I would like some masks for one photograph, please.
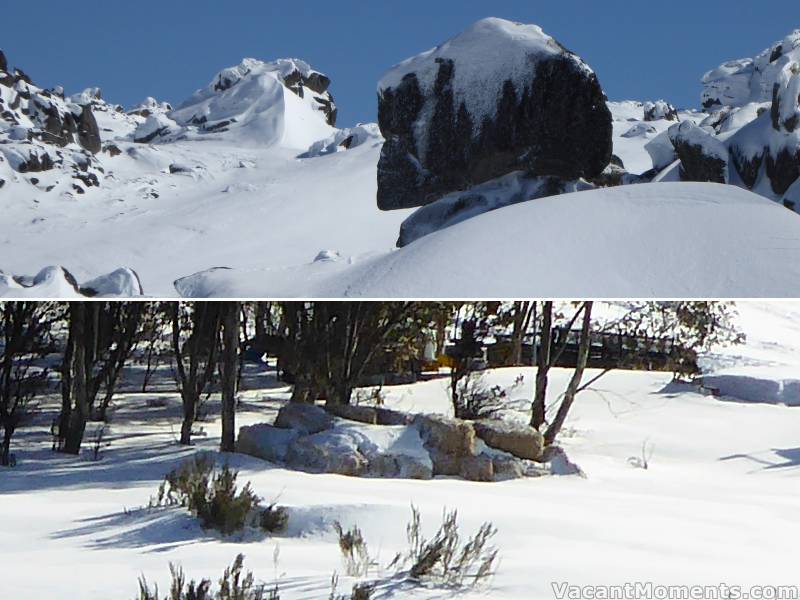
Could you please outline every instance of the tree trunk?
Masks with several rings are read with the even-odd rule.
[[[583,320],[576,367],[571,378],[556,416],[544,435],[545,444],[550,445],[554,442],[565,421],[579,389],[588,360],[591,344],[591,318],[593,302],[585,302]]]
[[[66,423],[67,430],[62,435],[64,441],[63,446],[63,452],[77,455],[80,451],[86,423],[89,416],[88,393],[88,380],[86,366],[86,347],[93,341],[87,337],[87,307],[85,302],[71,302],[70,307],[70,326],[71,354],[68,366],[69,376],[69,393],[70,411]]]
[[[0,449],[0,466],[6,467],[10,465],[10,445],[12,436],[14,431],[9,424],[4,427],[4,432],[2,446]]]
[[[236,392],[238,373],[238,356],[240,315],[238,302],[225,302],[222,308],[223,314],[222,320],[223,326],[223,351],[221,364],[222,398],[222,429],[221,452],[233,452],[235,448],[235,426]]]
[[[196,418],[196,411],[199,398],[197,394],[192,390],[183,390],[182,396],[183,412],[183,418],[179,443],[182,445],[191,445],[191,440],[192,428]]]
[[[539,350],[537,354],[537,370],[534,400],[532,406],[531,426],[538,431],[545,422],[546,412],[546,394],[548,382],[548,374],[550,366],[552,338],[552,323],[553,301],[544,302],[542,314],[543,319],[540,337],[541,341]]]

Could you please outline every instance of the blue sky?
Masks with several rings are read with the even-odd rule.
[[[101,87],[107,100],[129,106],[148,96],[177,103],[210,80],[217,71],[248,56],[265,59],[292,56],[302,58],[330,76],[342,126],[376,119],[376,82],[390,65],[450,38],[481,17],[497,16],[542,26],[546,32],[583,57],[593,67],[610,99],[654,99],[662,97],[683,107],[699,105],[700,78],[705,71],[728,59],[751,56],[800,26],[800,10],[796,0],[772,0],[767,9],[763,3],[728,0],[637,2],[630,0],[405,0],[399,3],[380,0],[273,1],[269,0],[167,0],[135,3],[113,0],[66,3],[61,0],[7,3],[2,10],[3,30],[0,44],[11,64],[24,69],[44,88],[60,83],[71,93],[93,85]]]

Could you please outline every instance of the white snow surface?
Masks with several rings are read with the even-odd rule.
[[[495,210],[428,235],[403,248],[382,255],[298,266],[293,268],[250,271],[218,270],[187,279],[179,287],[185,295],[227,297],[390,297],[435,298],[540,297],[671,298],[797,297],[800,293],[800,216],[762,197],[736,187],[705,183],[655,183],[600,189],[539,199]]]
[[[580,466],[587,477],[543,477],[486,484],[443,478],[427,481],[352,478],[296,472],[244,455],[218,455],[217,460],[240,469],[239,483],[250,481],[256,494],[290,508],[289,532],[269,538],[250,533],[225,537],[204,529],[182,508],[146,509],[165,473],[196,452],[219,446],[219,403],[216,393],[208,403],[209,415],[193,448],[181,448],[173,437],[180,420],[179,396],[171,391],[136,393],[136,373],[126,371],[99,460],[94,461],[88,445],[80,457],[57,456],[50,451],[49,421],[59,405],[56,395],[44,403],[41,416],[21,429],[12,442],[18,465],[0,476],[0,511],[4,516],[3,590],[18,598],[46,598],[66,588],[74,600],[127,600],[135,596],[140,574],[166,591],[169,581],[168,562],[179,563],[190,578],[217,578],[240,551],[259,582],[278,584],[282,600],[323,600],[329,597],[331,573],[339,571],[341,593],[348,593],[354,580],[345,576],[332,522],[359,526],[379,566],[369,570],[368,579],[390,576],[385,567],[406,545],[405,530],[412,503],[419,508],[426,536],[432,535],[445,508],[457,509],[463,535],[490,519],[498,529],[499,569],[487,585],[458,595],[466,600],[489,597],[504,600],[554,597],[551,582],[567,581],[574,585],[620,585],[633,581],[650,581],[657,585],[785,585],[795,583],[796,547],[800,526],[795,514],[800,457],[797,439],[800,409],[780,405],[747,403],[697,394],[693,387],[673,385],[669,373],[611,372],[578,396],[560,440],[570,459]],[[749,343],[727,353],[797,364],[800,307],[775,303],[738,304]],[[269,421],[291,392],[270,376],[247,372],[236,425]],[[416,384],[384,388],[387,406],[411,411],[449,413],[446,378]],[[526,416],[536,369],[521,367],[486,372],[486,382],[509,390],[508,410]],[[426,586],[385,588],[383,598],[452,599],[452,589]],[[552,373],[548,401],[554,402],[571,374],[558,368]],[[645,454],[649,469],[632,466]],[[169,382],[168,368],[157,377]],[[95,424],[90,424],[87,439],[94,435]]]

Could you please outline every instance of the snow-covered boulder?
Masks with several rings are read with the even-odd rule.
[[[145,295],[138,275],[133,269],[127,268],[120,268],[108,274],[100,276],[86,282],[81,285],[81,290],[84,295],[106,297],[135,297]]]
[[[143,123],[137,127],[133,135],[133,140],[138,143],[150,143],[158,141],[173,141],[185,133],[185,129],[164,113],[156,112],[149,115]]]
[[[364,474],[368,465],[368,459],[359,451],[356,439],[344,431],[323,431],[310,435],[304,436],[292,442],[287,451],[286,460],[287,465],[293,468],[314,473],[329,473],[352,476],[360,476]]]
[[[332,416],[321,407],[313,404],[299,403],[286,403],[279,411],[275,421],[275,426],[279,428],[290,429],[296,430],[305,434],[315,434],[330,429],[333,425],[334,420]]]
[[[535,176],[556,176],[567,180],[599,175],[608,164],[612,153],[612,118],[596,75],[583,61],[537,27],[494,18],[479,21],[448,42],[400,63],[388,72],[379,83],[379,125],[385,140],[378,167],[378,207],[385,210],[423,206],[453,191],[462,190],[521,169]]]
[[[467,191],[451,193],[416,210],[401,225],[397,246],[403,247],[424,236],[484,213],[517,203],[543,197],[593,188],[594,186],[581,181],[565,181],[555,177],[529,177],[520,171],[475,186]]]
[[[728,183],[729,179],[728,168],[729,155],[726,146],[710,132],[689,121],[685,121],[670,127],[668,134],[670,140],[681,163],[680,169],[681,179],[685,181]]]
[[[141,285],[135,272],[130,269],[120,269],[81,284],[72,273],[62,266],[49,266],[42,269],[34,276],[5,274],[0,270],[0,297],[59,298],[82,298],[99,296],[106,297],[137,297],[143,295]]]
[[[531,427],[499,419],[477,421],[473,425],[476,435],[490,447],[504,451],[522,459],[537,460],[541,457],[544,447],[543,435]]]
[[[168,102],[160,102],[152,97],[147,97],[141,102],[131,108],[128,112],[129,115],[146,118],[154,114],[165,114],[173,110],[173,108]]]
[[[359,124],[352,128],[339,129],[332,135],[325,139],[314,142],[305,153],[301,154],[299,158],[311,158],[330,154],[351,149],[367,143],[374,144],[379,144],[384,141],[377,124],[373,123]]]
[[[646,151],[652,159],[653,167],[656,171],[660,171],[670,165],[677,160],[677,154],[667,131],[663,131],[651,139],[644,147]]]
[[[236,446],[237,452],[257,457],[271,462],[282,463],[286,460],[289,447],[301,434],[297,431],[290,429],[279,428],[269,424],[257,424],[250,426],[245,426],[240,428]]]
[[[658,100],[654,102],[648,101],[643,104],[644,122],[661,120],[674,121],[678,121],[679,117],[677,109],[672,105],[663,100]]]
[[[709,109],[718,106],[742,106],[752,102],[759,103],[772,101],[773,90],[785,65],[791,62],[800,61],[800,28],[791,33],[782,40],[775,43],[755,57],[729,61],[705,74],[702,80],[704,87],[701,100],[704,108]]]

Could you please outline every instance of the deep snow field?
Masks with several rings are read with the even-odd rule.
[[[104,150],[94,156],[91,169],[103,168],[100,185],[75,193],[62,169],[28,175],[11,170],[12,159],[17,160],[14,128],[0,149],[10,157],[0,164],[3,210],[0,219],[0,297],[76,297],[77,291],[60,271],[49,271],[34,279],[45,267],[64,266],[81,285],[122,268],[135,272],[122,287],[108,287],[102,294],[160,297],[486,297],[490,296],[695,297],[795,297],[800,296],[800,215],[764,197],[728,185],[677,183],[677,167],[667,169],[653,182],[550,197],[496,210],[431,234],[401,249],[395,248],[401,224],[413,210],[379,211],[376,202],[376,172],[383,140],[374,124],[339,130],[328,124],[307,90],[304,100],[279,83],[290,61],[264,63],[247,59],[240,66],[227,69],[171,113],[152,99],[127,113],[93,96],[92,89],[67,99],[93,102]],[[642,102],[611,102],[614,151],[630,174],[644,173],[655,165],[645,146],[676,122],[660,118],[645,122]],[[681,121],[696,123],[709,115],[687,110],[678,112]]]
[[[240,454],[218,458],[241,469],[240,482],[251,480],[257,494],[291,507],[289,533],[274,538],[225,538],[203,531],[183,509],[144,509],[165,473],[194,451],[218,446],[219,426],[216,417],[198,424],[205,432],[192,450],[176,445],[180,400],[168,390],[169,373],[163,374],[164,392],[119,394],[100,460],[92,461],[90,442],[79,459],[51,454],[48,429],[55,405],[49,403],[34,425],[19,432],[14,444],[18,467],[0,472],[0,512],[3,516],[2,588],[14,598],[60,597],[68,589],[70,599],[133,599],[140,573],[166,589],[169,561],[181,563],[189,577],[216,579],[239,551],[260,580],[279,583],[281,599],[328,598],[332,571],[340,572],[339,592],[350,592],[331,523],[359,524],[379,565],[385,565],[404,544],[411,503],[419,507],[428,534],[439,524],[443,507],[457,508],[465,532],[490,519],[498,528],[499,570],[488,586],[457,596],[467,598],[553,598],[551,582],[619,585],[640,580],[663,584],[790,584],[796,569],[796,548],[800,525],[795,517],[800,469],[800,408],[786,406],[770,396],[739,398],[736,376],[758,371],[762,380],[785,380],[789,371],[800,369],[800,306],[796,303],[740,303],[738,323],[749,338],[745,345],[721,350],[703,358],[707,369],[730,376],[726,395],[718,398],[670,382],[670,374],[613,371],[578,397],[561,440],[570,458],[582,468],[586,476],[550,476],[497,483],[474,483],[445,478],[428,481],[364,479],[294,472]],[[290,390],[252,367],[247,374],[237,426],[271,420]],[[445,379],[385,389],[387,405],[412,411],[449,412]],[[513,368],[488,372],[487,381],[509,388],[520,374],[525,378],[509,397],[510,408],[528,409],[535,369]],[[377,597],[453,598],[451,590],[390,588]],[[557,369],[548,390],[553,396],[563,389],[568,373]],[[650,468],[636,468],[631,459],[640,457],[645,446]],[[147,398],[165,397],[166,407],[148,407]],[[208,412],[218,413],[217,398],[212,398]],[[135,373],[129,373],[128,390],[134,387]],[[369,577],[382,577],[377,567]]]

